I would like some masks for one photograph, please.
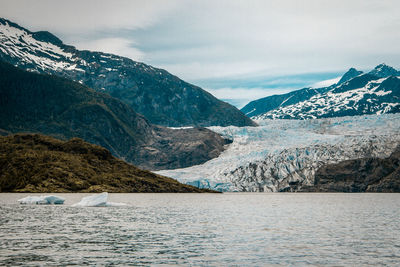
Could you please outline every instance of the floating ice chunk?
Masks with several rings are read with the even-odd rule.
[[[128,205],[124,203],[112,202],[107,202],[106,205],[108,207],[117,207],[126,206]]]
[[[108,197],[108,193],[107,192],[103,192],[103,193],[93,195],[85,197],[82,198],[81,201],[73,205],[73,206],[84,207],[101,207],[120,206],[126,206],[126,204],[122,203],[107,202]]]
[[[94,206],[99,207],[106,206],[107,201],[108,197],[108,193],[106,192],[102,192],[104,193],[89,196],[85,197],[82,198],[81,201],[73,205],[74,206]]]
[[[64,198],[59,197],[51,195],[47,196],[28,196],[17,201],[21,204],[35,204],[42,205],[59,204],[63,204],[65,200]]]

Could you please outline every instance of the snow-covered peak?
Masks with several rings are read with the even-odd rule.
[[[369,74],[382,78],[392,76],[398,76],[400,75],[400,71],[398,71],[394,68],[383,63],[375,67],[373,70],[369,72]]]
[[[17,65],[30,66],[37,71],[48,70],[57,71],[61,69],[73,69],[77,66],[75,62],[77,59],[73,54],[64,50],[59,39],[50,33],[42,32],[33,33],[15,24],[1,18],[0,23],[0,51],[3,57],[14,58],[19,60],[14,64]]]
[[[370,80],[366,79],[369,75],[365,75],[351,80],[328,91],[317,94],[304,101],[299,102],[288,106],[278,108],[252,118],[254,119],[308,119],[332,117],[352,116],[356,115],[371,114],[396,113],[400,111],[400,103],[399,99],[400,95],[400,79],[396,76]]]

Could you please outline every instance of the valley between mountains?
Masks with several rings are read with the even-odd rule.
[[[0,136],[0,190],[10,192],[97,192],[107,190],[113,192],[259,192],[400,192],[400,160],[399,155],[400,133],[400,71],[381,63],[367,73],[351,67],[336,84],[321,88],[304,88],[285,94],[270,96],[250,102],[240,110],[229,104],[219,100],[203,89],[182,80],[165,70],[113,54],[78,50],[46,31],[33,32],[6,19],[0,19]]]

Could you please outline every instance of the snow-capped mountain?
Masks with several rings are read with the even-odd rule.
[[[241,110],[254,119],[305,119],[335,117],[369,114],[395,113],[400,112],[400,72],[384,64],[380,64],[373,70],[365,74],[352,68],[344,74],[338,83],[329,87],[314,89],[308,88],[282,95],[272,96],[251,102]],[[307,91],[312,93],[305,94]]]
[[[400,77],[394,76],[377,79],[373,75],[365,74],[365,75],[354,78],[347,82],[324,93],[314,95],[310,99],[288,106],[278,108],[253,118],[257,119],[309,119],[348,116],[364,114],[372,114],[395,113],[400,112]]]
[[[392,67],[389,66],[385,64],[381,64],[377,66],[372,70],[368,73],[370,74],[378,77],[381,78],[392,76],[400,76],[400,71],[398,71]]]
[[[260,127],[211,127],[209,128],[234,142],[218,157],[203,164],[182,169],[160,171],[157,173],[177,179],[182,182],[201,187],[210,188],[222,191],[241,191],[270,192],[300,190],[303,185],[311,186],[314,181],[314,174],[321,166],[346,160],[367,157],[374,157],[383,158],[388,157],[400,142],[400,114],[385,114],[379,115],[357,116],[311,120],[270,120],[258,121]]]
[[[106,53],[76,50],[73,46],[66,45],[54,35],[46,31],[32,32],[12,22],[0,18],[0,59],[20,68],[41,73],[53,74],[77,81],[99,91],[104,91],[128,104],[137,112],[142,114],[153,123],[166,126],[204,126],[219,125],[223,126],[232,125],[242,126],[255,124],[251,120],[234,107],[217,99],[209,93],[198,87],[181,80],[165,70],[156,68],[124,57]]]
[[[280,95],[274,95],[252,101],[240,110],[250,117],[254,117],[258,115],[263,114],[272,110],[282,107],[288,106],[299,102],[304,101],[319,93],[324,92],[328,89],[326,88],[305,88]]]

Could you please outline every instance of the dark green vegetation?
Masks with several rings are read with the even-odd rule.
[[[71,46],[66,45],[60,40],[49,32],[31,32],[10,21],[0,18],[0,24],[7,25],[26,35],[30,35],[37,42],[45,42],[45,46],[27,43],[21,38],[16,38],[4,32],[3,41],[0,45],[0,59],[27,70],[62,76],[75,81],[79,81],[88,86],[97,90],[105,92],[127,104],[137,112],[143,115],[153,124],[168,126],[227,126],[231,125],[244,126],[254,125],[256,124],[236,108],[219,100],[201,88],[188,83],[171,74],[165,70],[156,68],[127,58],[100,52],[80,51]],[[46,50],[47,44],[57,46],[61,52],[57,53],[52,50]],[[64,53],[69,53],[71,57],[66,57]],[[59,65],[71,66],[60,68]]]
[[[74,138],[67,141],[63,141],[50,137],[37,134],[18,134],[4,137],[0,136],[0,192],[129,192],[213,192],[209,190],[202,190],[188,185],[184,185],[173,179],[161,176],[138,168],[112,156],[109,151],[99,146],[90,144],[78,138]]]
[[[200,164],[219,155],[226,142],[221,136],[209,130],[203,128],[183,129],[175,130],[151,124],[141,115],[133,111],[129,106],[105,93],[101,93],[75,82],[60,77],[33,73],[21,70],[7,63],[0,62],[0,134],[27,132],[41,133],[66,140],[75,137],[81,138],[88,142],[105,147],[114,155],[140,167],[152,170],[185,167]]]
[[[400,192],[400,145],[391,155],[391,156],[385,159],[373,158],[365,158],[345,161],[334,164],[330,164],[322,167],[316,172],[314,186],[312,187],[302,188],[302,191],[321,192]]]

